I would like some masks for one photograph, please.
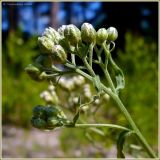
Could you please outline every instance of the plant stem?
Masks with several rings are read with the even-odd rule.
[[[104,73],[105,77],[107,80],[109,84],[109,85],[114,93],[116,94],[115,86],[114,85],[111,78],[107,69],[105,69],[101,64],[100,66]]]
[[[105,127],[117,129],[123,130],[130,131],[129,129],[122,126],[111,124],[90,124],[86,123],[88,124],[75,124],[75,127],[80,128],[94,127],[98,127],[97,128],[101,127]]]
[[[87,58],[84,58],[82,59],[84,64],[88,70],[90,74],[94,77],[96,76],[92,68],[91,67],[88,63],[86,59]]]
[[[92,69],[92,65],[93,55],[93,50],[94,44],[91,43],[89,47],[89,64],[91,67]]]
[[[118,96],[114,96],[116,97],[112,97],[118,105],[123,114],[124,114],[130,125],[132,127],[141,143],[148,153],[152,158],[156,158],[156,156],[154,152],[145,139],[138,128],[135,123],[131,117],[131,116],[128,111],[127,111],[125,107]]]
[[[152,149],[147,142],[143,136],[133,120],[131,116],[125,107],[120,99],[117,94],[113,94],[109,95],[113,98],[119,107],[119,108],[124,115],[128,122],[135,132],[141,143],[151,157],[156,157],[156,156]],[[113,84],[112,80],[106,68],[105,70],[102,65],[101,68],[103,69],[105,76],[108,81],[110,86],[114,92],[115,93],[115,88]],[[115,67],[117,68],[116,64],[114,62],[111,57],[109,52],[106,47],[104,43],[102,46],[103,46],[106,56],[108,56],[109,59],[110,57],[111,64]],[[104,85],[102,86],[104,89],[105,91],[105,87]]]
[[[144,148],[145,148],[147,152],[147,153],[151,156],[149,157],[156,158],[156,156],[154,152],[145,139],[136,125],[131,116],[121,101],[117,94],[116,94],[111,91],[102,83],[101,82],[101,86],[104,91],[112,97],[117,104],[120,110],[124,115],[126,119],[129,123],[132,128],[135,132],[135,133],[139,139]],[[73,66],[69,64],[65,65],[70,68],[75,69],[76,72],[80,74],[86,78],[91,81],[93,80],[91,76],[84,72],[79,69],[74,68]],[[87,62],[86,64],[85,64],[87,68],[89,66],[88,70],[90,70],[90,68],[89,64]],[[80,124],[76,124],[76,125],[80,125],[79,128],[80,126],[83,127]],[[87,126],[89,124],[85,124],[87,128]],[[90,75],[92,72],[91,70],[91,72]],[[106,75],[109,76],[111,75]],[[108,124],[103,124],[106,125]],[[85,60],[84,62],[86,62]],[[94,77],[94,74],[93,75]]]
[[[75,58],[75,54],[71,54],[71,60],[74,65],[76,65]]]
[[[129,123],[131,127],[132,127],[140,141],[143,146],[146,150],[149,155],[153,158],[156,158],[156,156],[154,152],[145,139],[136,125],[131,116],[127,110],[118,96],[119,95],[117,95],[113,93],[111,94],[109,94],[114,100],[117,104],[119,108],[124,115],[126,119]],[[102,89],[103,87],[104,91],[108,92],[107,88],[102,84]]]

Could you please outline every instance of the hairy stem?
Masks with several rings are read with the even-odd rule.
[[[94,44],[90,44],[89,49],[89,64],[91,67],[92,69],[92,65],[93,55],[93,50]]]
[[[76,65],[75,58],[75,54],[71,54],[71,60],[74,65]]]
[[[102,127],[106,127],[110,128],[123,130],[130,131],[128,128],[122,126],[111,124],[90,124],[86,123],[88,124],[75,124],[75,127],[80,128],[94,127],[98,127],[96,128]]]
[[[86,59],[87,58],[84,58],[82,59],[84,64],[88,70],[89,72],[93,77],[96,76],[92,68],[88,63]]]
[[[109,84],[109,85],[114,93],[116,93],[116,90],[112,80],[109,74],[108,70],[106,70],[100,63],[100,66],[104,73],[105,77],[107,80]]]

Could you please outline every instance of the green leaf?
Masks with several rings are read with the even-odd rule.
[[[119,93],[119,90],[124,88],[125,86],[125,80],[123,72],[117,65],[112,58],[110,54],[110,56],[109,59],[114,71],[115,71],[115,76],[117,84],[116,88],[116,92]]]
[[[80,113],[79,108],[73,119],[73,122],[74,126],[77,121],[79,117]]]
[[[77,112],[74,117],[73,120],[73,121],[74,126],[77,121],[79,117],[80,113],[80,107],[77,109]],[[78,102],[79,106],[82,106],[81,105],[81,97],[79,95]]]
[[[134,132],[130,131],[122,131],[119,136],[119,137],[117,141],[117,158],[125,158],[124,151],[123,153],[123,148],[126,138],[132,134]]]
[[[124,88],[125,86],[125,81],[124,76],[122,70],[119,69],[117,73],[116,74],[116,78],[115,76],[117,84],[116,90],[118,94],[119,90]]]

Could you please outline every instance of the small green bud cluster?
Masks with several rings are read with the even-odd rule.
[[[66,117],[62,110],[57,106],[48,106],[38,105],[34,107],[33,112],[33,116],[31,120],[32,125],[36,128],[44,130],[51,130],[57,127],[60,127],[64,125],[65,124],[69,123],[69,122]]]

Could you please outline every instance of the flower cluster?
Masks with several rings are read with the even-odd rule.
[[[99,29],[96,33],[96,31],[92,25],[88,23],[83,23],[83,24],[80,31],[75,25],[72,24],[68,25],[62,25],[57,31],[54,29],[50,27],[45,30],[42,36],[38,38],[38,41],[40,45],[40,47],[44,53],[52,55],[56,61],[61,63],[65,63],[67,59],[67,53],[69,53],[78,54],[82,52],[77,53],[77,49],[79,52],[80,50],[85,47],[83,45],[84,43],[89,44],[93,43],[94,44],[100,45],[105,42],[115,41],[117,39],[118,35],[118,34],[117,30],[113,27],[109,27],[108,29],[103,28]]]
[[[46,130],[51,130],[57,127],[60,127],[66,124],[69,124],[69,122],[66,117],[62,110],[57,106],[48,106],[38,105],[34,107],[33,112],[33,116],[31,120],[32,125],[36,128]]]

